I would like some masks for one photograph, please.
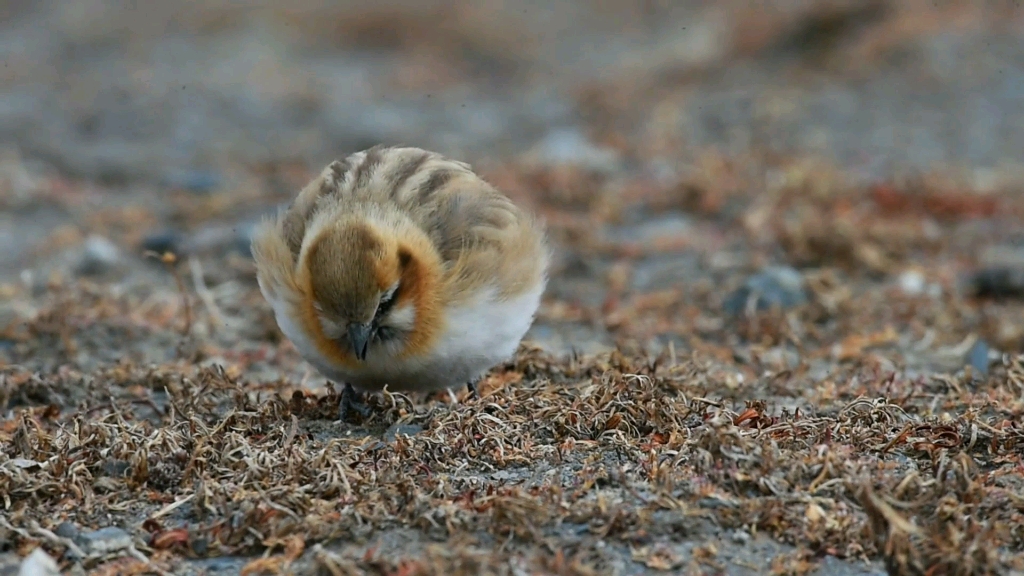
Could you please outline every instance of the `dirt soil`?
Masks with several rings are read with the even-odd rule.
[[[927,575],[1024,574],[1024,189],[1024,11],[1017,2],[790,1],[755,9],[752,3],[586,0],[335,3],[142,2],[22,0],[0,9],[0,446],[0,574],[16,574],[23,559],[40,546],[69,574],[720,574]],[[378,395],[364,422],[339,423],[337,390],[307,365],[281,334],[256,284],[248,244],[253,223],[287,201],[328,161],[377,143],[417,145],[465,160],[514,199],[545,217],[555,251],[552,279],[537,320],[516,358],[494,369],[480,385],[481,397]]]

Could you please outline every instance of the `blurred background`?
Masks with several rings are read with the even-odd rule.
[[[694,334],[727,338],[736,328],[715,315],[736,310],[752,285],[769,285],[767,303],[802,304],[807,270],[842,271],[842,282],[906,285],[917,294],[948,287],[979,257],[980,243],[1015,234],[1015,193],[1024,143],[1024,42],[1021,8],[1014,2],[792,0],[771,3],[590,0],[311,2],[9,0],[0,7],[0,150],[0,277],[9,300],[2,319],[16,323],[38,316],[46,284],[83,279],[130,293],[172,318],[181,313],[175,278],[143,256],[145,250],[178,253],[186,285],[197,287],[196,328],[212,336],[215,323],[251,328],[249,308],[265,313],[246,261],[251,224],[286,201],[328,161],[377,143],[419,145],[471,162],[478,171],[548,220],[558,252],[552,289],[533,336],[558,349],[598,349],[629,338],[643,345],[694,348]],[[951,340],[980,328],[1006,348],[1020,347],[1019,330],[1001,324],[1005,309],[951,332]],[[671,306],[673,320],[642,321],[643,312]],[[11,343],[4,348],[14,359],[29,357]]]
[[[529,524],[545,510],[559,521],[555,538],[535,541],[548,572],[569,573],[577,546],[626,568],[680,566],[631,546],[653,536],[679,544],[678,558],[742,557],[753,574],[781,549],[748,543],[759,531],[800,547],[787,573],[870,574],[882,572],[858,561],[886,549],[868,533],[872,502],[857,500],[843,478],[865,470],[900,509],[933,537],[928,574],[1004,552],[1019,561],[1024,521],[1019,511],[1021,419],[1024,395],[1024,351],[1024,11],[1017,0],[779,0],[775,2],[636,0],[384,0],[353,2],[194,0],[4,0],[0,9],[0,438],[19,458],[3,470],[20,517],[10,522],[45,537],[64,516],[90,529],[118,522],[134,531],[159,506],[167,527],[191,526],[218,505],[210,530],[185,534],[196,556],[259,551],[260,533],[235,521],[242,513],[260,530],[308,531],[310,547],[333,528],[407,529],[391,543],[397,559],[438,524],[488,521]],[[548,292],[528,339],[564,361],[529,352],[481,382],[487,402],[420,405],[401,416],[414,440],[374,444],[333,420],[333,406],[293,412],[286,438],[278,403],[249,404],[238,394],[230,418],[196,441],[220,467],[202,476],[172,438],[191,427],[165,407],[209,400],[197,417],[214,422],[212,382],[224,381],[301,406],[324,382],[282,337],[256,284],[248,239],[255,222],[289,200],[330,161],[380,143],[422,146],[459,159],[547,221],[555,255]],[[302,451],[336,456],[364,475],[343,521],[334,487],[295,491],[278,475],[266,493],[234,484],[257,461],[285,476],[305,474],[327,455],[294,465]],[[491,500],[492,512],[463,504],[521,481],[546,483],[559,468],[567,490]],[[619,495],[596,506],[589,539],[585,520],[565,521],[564,496],[577,507],[610,485]],[[262,500],[272,491],[283,505],[316,497],[322,513],[271,517]],[[490,465],[496,406],[518,434]],[[156,470],[149,484],[124,484],[127,463],[108,460],[117,451]],[[666,511],[654,485],[672,474],[687,491]],[[97,496],[71,501],[69,482],[92,482]],[[452,446],[490,446],[463,461]],[[17,539],[0,525],[0,552]],[[432,469],[405,454],[418,445]],[[718,523],[697,526],[698,507]],[[657,383],[631,375],[658,369]],[[259,409],[263,423],[239,429]],[[967,453],[984,467],[968,474]],[[374,552],[352,548],[365,565]],[[954,574],[998,573],[966,567]]]
[[[194,2],[10,1],[3,6],[3,94],[0,130],[8,146],[66,176],[117,184],[145,180],[193,188],[217,188],[225,164],[318,163],[377,142],[407,142],[477,159],[509,157],[539,146],[551,161],[567,161],[589,153],[595,163],[613,166],[590,147],[611,148],[636,171],[680,166],[683,153],[714,147],[734,155],[766,147],[777,152],[819,153],[862,174],[878,177],[894,167],[932,168],[936,163],[991,167],[1017,159],[1023,144],[1017,125],[1021,97],[1019,7],[1015,2],[780,1],[754,7],[746,2],[670,2],[663,0],[448,1],[316,2],[273,3],[206,0]]]

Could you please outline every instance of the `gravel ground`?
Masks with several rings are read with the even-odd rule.
[[[1015,2],[794,1],[754,10],[748,2],[613,2],[606,0],[320,3],[140,2],[7,2],[0,22],[0,385],[0,574],[165,574],[1024,574],[1024,235],[1020,169],[1024,151],[1024,13]],[[546,219],[556,252],[550,288],[521,352],[481,382],[481,398],[384,394],[363,423],[338,423],[336,391],[282,337],[256,285],[247,240],[254,222],[291,198],[327,161],[377,143],[417,145],[469,161],[486,178]]]

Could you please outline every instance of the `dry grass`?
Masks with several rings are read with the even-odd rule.
[[[713,557],[675,558],[671,549],[658,550],[667,535],[701,519],[728,528],[767,533],[808,552],[777,563],[804,564],[823,554],[849,558],[881,557],[899,574],[997,574],[1010,549],[1019,549],[1024,528],[1019,470],[1024,431],[1019,426],[1024,368],[1015,358],[979,383],[964,375],[905,381],[860,359],[848,362],[829,390],[803,391],[810,408],[777,409],[764,400],[778,394],[781,379],[800,380],[799,372],[768,374],[736,386],[735,367],[699,353],[673,358],[621,353],[559,360],[526,345],[513,362],[497,370],[481,384],[482,398],[456,404],[385,394],[373,398],[374,416],[357,428],[335,423],[338,397],[331,389],[315,395],[287,381],[257,385],[220,366],[198,367],[186,360],[148,367],[121,361],[86,375],[67,370],[48,375],[10,366],[1,377],[0,396],[13,410],[0,429],[0,488],[6,511],[2,528],[22,553],[39,543],[59,555],[70,545],[51,535],[64,520],[88,527],[118,524],[130,527],[142,558],[169,571],[173,556],[264,555],[247,566],[245,574],[272,573],[296,562],[318,565],[329,573],[453,573],[504,572],[515,557],[557,573],[603,573],[609,569],[598,542],[620,542],[649,567],[697,566]],[[334,540],[357,541],[398,526],[466,544],[458,549],[430,547],[411,557],[344,557],[317,546]],[[90,325],[114,326],[125,312],[104,296],[51,297],[68,322],[87,317]],[[33,343],[71,350],[73,334],[61,334],[45,312],[27,326]],[[89,558],[82,565],[112,570],[104,558]],[[586,535],[573,544],[562,541],[570,531]]]
[[[698,206],[728,205],[746,189],[725,176],[655,186],[643,180],[606,181],[589,197],[572,188],[579,170],[497,166],[495,180],[545,215],[563,255],[537,325],[610,332],[618,346],[609,353],[555,355],[529,344],[481,383],[481,399],[415,398],[389,393],[371,397],[372,416],[352,425],[335,422],[339,397],[331,386],[317,387],[291,345],[281,337],[252,277],[252,263],[237,255],[136,260],[136,279],[122,284],[54,275],[42,286],[6,286],[22,317],[3,332],[10,360],[0,377],[0,488],[4,509],[0,534],[19,555],[41,544],[64,563],[100,574],[174,571],[177,558],[245,557],[244,574],[278,573],[476,574],[528,570],[564,574],[612,574],[624,566],[699,574],[736,568],[740,561],[723,553],[722,530],[769,537],[793,548],[753,562],[775,574],[809,573],[826,557],[884,561],[892,574],[1004,574],[1024,546],[1021,455],[1024,450],[1024,359],[1011,337],[1004,356],[986,375],[963,369],[966,348],[993,329],[993,318],[1012,319],[1024,311],[1019,301],[989,302],[960,294],[955,281],[990,235],[972,223],[981,218],[994,225],[1021,208],[1012,192],[980,196],[927,185],[862,189],[844,184],[843,174],[790,162],[763,170],[790,172],[739,212],[694,209],[700,219],[669,242],[640,233],[632,242],[600,242],[604,231],[633,217],[614,203],[643,213],[665,211],[667,190],[693,189]],[[712,259],[728,245],[773,246],[781,258],[801,265],[809,300],[791,309],[726,316],[722,301],[753,267],[694,268],[684,281],[637,288],[637,270],[686,249]],[[60,532],[65,521],[85,530],[118,525],[133,534],[134,546],[111,554],[86,551]],[[911,264],[941,292],[904,293],[890,279]],[[588,304],[577,288],[597,285],[604,299]],[[886,267],[857,256],[885,247]]]

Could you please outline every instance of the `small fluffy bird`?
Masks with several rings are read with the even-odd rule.
[[[377,146],[333,162],[302,190],[288,208],[258,226],[251,244],[261,293],[272,306],[280,329],[306,360],[328,378],[343,384],[342,419],[353,409],[366,410],[356,399],[361,392],[378,392],[386,385],[393,391],[434,391],[466,385],[474,395],[476,382],[492,367],[510,358],[531,325],[546,286],[550,254],[542,224],[473,172],[469,165],[419,148]]]

